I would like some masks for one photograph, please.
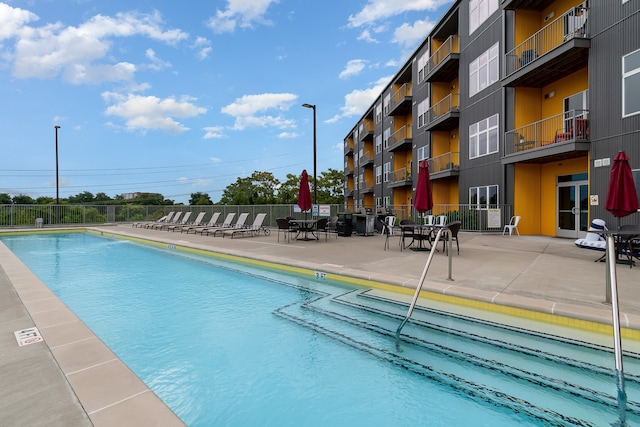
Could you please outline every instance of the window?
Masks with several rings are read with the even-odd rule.
[[[469,97],[473,96],[490,85],[498,81],[499,77],[499,58],[498,60],[499,43],[496,43],[472,62],[469,64]]]
[[[624,118],[636,114],[640,114],[640,50],[636,50],[622,58],[622,75],[623,79],[622,100],[622,114]]]
[[[429,108],[429,98],[428,98],[423,101],[419,103],[417,107],[418,121],[418,128],[420,128],[424,126],[427,122],[427,115]]]
[[[380,103],[375,106],[375,122],[378,123],[382,121],[382,107],[381,103]]]
[[[380,197],[376,197],[375,200],[376,207],[382,207],[381,202],[382,204],[382,198]]]
[[[384,206],[391,206],[391,200],[390,196],[385,196],[384,199]]]
[[[498,129],[499,115],[497,114],[469,126],[469,158],[475,158],[498,152],[499,143],[498,138]]]
[[[427,67],[429,58],[429,51],[427,50],[424,54],[419,57],[417,61],[418,63],[418,83],[420,83],[425,80],[428,71]]]
[[[375,138],[375,150],[376,154],[378,154],[382,152],[382,135],[376,135]]]
[[[383,102],[384,106],[384,114],[388,114],[390,106],[391,94],[387,94],[384,98]]]
[[[417,159],[419,163],[421,160],[425,160],[429,158],[429,145],[428,145],[418,148],[417,153]]]
[[[383,178],[384,182],[389,182],[389,177],[391,169],[391,162],[388,162],[384,164],[384,171]]]
[[[499,199],[498,185],[490,185],[488,186],[473,187],[469,188],[469,203],[471,209],[485,209],[494,207],[498,207]]]
[[[388,148],[388,141],[391,135],[391,130],[392,129],[388,128],[384,130],[383,135],[383,148],[386,149]]]
[[[382,167],[380,166],[376,166],[375,171],[375,180],[376,184],[381,184],[382,182]]]
[[[469,0],[469,34],[472,34],[482,23],[488,19],[488,17],[498,10],[498,0]]]

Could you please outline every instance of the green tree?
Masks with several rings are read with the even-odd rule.
[[[233,183],[226,187],[220,199],[220,204],[243,205],[250,205],[271,204],[276,203],[275,189],[280,188],[280,182],[269,172],[260,172],[256,171],[249,177],[239,178]]]
[[[35,204],[35,203],[34,199],[27,195],[20,194],[13,197],[13,203],[16,204]]]
[[[343,173],[344,172],[330,168],[325,172],[321,172],[318,178],[318,187],[317,191],[318,203],[333,204],[344,204],[344,178]]]
[[[286,181],[283,182],[278,189],[277,203],[284,204],[292,204],[296,203],[298,195],[299,188],[300,176],[292,174],[286,174]]]
[[[12,203],[12,199],[10,195],[6,193],[0,193],[0,204],[10,204]]]
[[[213,203],[211,200],[210,196],[206,193],[198,192],[194,193],[191,193],[191,196],[189,201],[189,205],[212,205]]]
[[[92,203],[94,200],[94,194],[88,191],[84,191],[84,192],[78,194],[74,196],[69,196],[67,200],[69,204],[85,204]]]
[[[53,197],[45,196],[41,196],[36,199],[36,203],[39,204],[44,205],[49,204],[53,204],[55,203],[55,199]]]
[[[102,202],[100,203],[106,202],[110,202],[114,200],[104,192],[99,192],[95,195],[94,200],[96,202]]]

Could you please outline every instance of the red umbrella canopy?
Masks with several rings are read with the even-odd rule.
[[[418,177],[414,206],[417,212],[423,213],[432,209],[433,205],[432,190],[431,186],[428,162],[426,160],[422,160],[419,164]]]
[[[302,171],[298,196],[298,201],[297,203],[301,210],[302,211],[309,211],[312,205],[311,196],[308,179],[308,175],[306,169]]]
[[[605,208],[616,217],[621,218],[636,212],[639,208],[638,198],[628,156],[624,151],[620,151],[615,157],[611,171],[610,178],[606,200]]]

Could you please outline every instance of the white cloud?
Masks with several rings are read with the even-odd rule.
[[[104,92],[102,95],[105,102],[112,104],[105,111],[105,115],[118,117],[125,120],[127,131],[162,130],[169,133],[177,134],[189,129],[173,118],[186,118],[193,117],[206,112],[206,108],[198,107],[193,103],[194,99],[189,97],[183,97],[176,99],[172,97],[161,99],[154,96],[144,96],[131,94],[125,95],[112,92]]]
[[[392,0],[369,0],[365,7],[356,14],[348,16],[349,26],[355,28],[370,24],[382,20],[407,12],[416,11],[435,10],[441,6],[452,2],[452,0],[408,0],[404,1]]]
[[[145,53],[145,56],[152,62],[146,65],[147,68],[156,71],[160,71],[173,65],[169,61],[164,61],[156,56],[155,50],[148,48]]]
[[[235,102],[226,106],[221,109],[222,112],[235,118],[235,122],[233,128],[237,130],[243,130],[249,127],[274,127],[283,129],[295,127],[295,121],[283,118],[281,115],[258,115],[271,110],[275,110],[279,112],[287,111],[291,106],[298,99],[297,95],[286,93],[266,93],[255,95],[246,95],[235,100]]]
[[[26,10],[18,8],[13,8],[4,3],[0,3],[0,41],[18,36],[21,28],[26,24],[32,21],[36,21],[40,18],[35,14]]]
[[[365,67],[368,61],[361,59],[355,59],[353,60],[349,60],[345,68],[339,75],[339,79],[346,79],[353,76],[358,75]]]
[[[207,58],[213,50],[211,46],[211,42],[206,38],[198,36],[195,42],[192,47],[197,51],[196,55],[198,59],[203,60]]]
[[[291,139],[296,138],[300,135],[296,132],[283,132],[278,135],[278,138],[283,139]]]
[[[118,37],[144,36],[154,40],[173,45],[189,36],[180,30],[165,30],[161,27],[163,23],[159,14],[120,13],[113,17],[97,15],[77,27],[65,26],[61,23],[51,24],[36,28],[24,26],[20,30],[14,53],[14,75],[19,78],[52,78],[61,74],[66,81],[76,84],[89,83],[99,83],[105,81],[132,80],[137,66],[124,62],[114,62],[110,54],[113,38]]]
[[[424,39],[434,26],[433,22],[422,20],[418,20],[412,25],[405,23],[403,24],[394,31],[394,36],[391,41],[401,45],[406,49],[410,49],[415,48],[418,43]]]
[[[271,22],[264,17],[269,7],[272,3],[278,3],[278,0],[227,0],[227,8],[224,10],[217,9],[216,14],[208,19],[207,26],[217,33],[233,32],[238,25],[242,28],[252,28],[254,23],[267,24]]]
[[[215,139],[224,138],[225,136],[223,127],[219,126],[213,126],[209,127],[204,127],[205,133],[202,139]]]
[[[360,40],[373,43],[379,43],[378,39],[373,38],[371,34],[371,31],[365,28],[357,38],[357,40]]]
[[[327,120],[326,123],[334,123],[343,118],[362,115],[374,102],[380,95],[393,76],[388,76],[380,79],[370,88],[362,90],[355,90],[345,96],[345,105],[340,108],[340,113]]]

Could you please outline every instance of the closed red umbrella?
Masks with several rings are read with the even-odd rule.
[[[620,151],[615,157],[611,171],[605,206],[606,209],[618,218],[624,217],[636,212],[639,208],[639,202],[628,156],[624,151]]]
[[[308,175],[306,170],[303,170],[301,177],[297,203],[301,210],[301,211],[305,212],[310,210],[312,205],[311,196],[308,179]]]
[[[430,176],[428,163],[425,159],[419,162],[418,179],[414,203],[415,210],[420,213],[426,212],[432,209],[433,205],[432,190],[430,180]]]

